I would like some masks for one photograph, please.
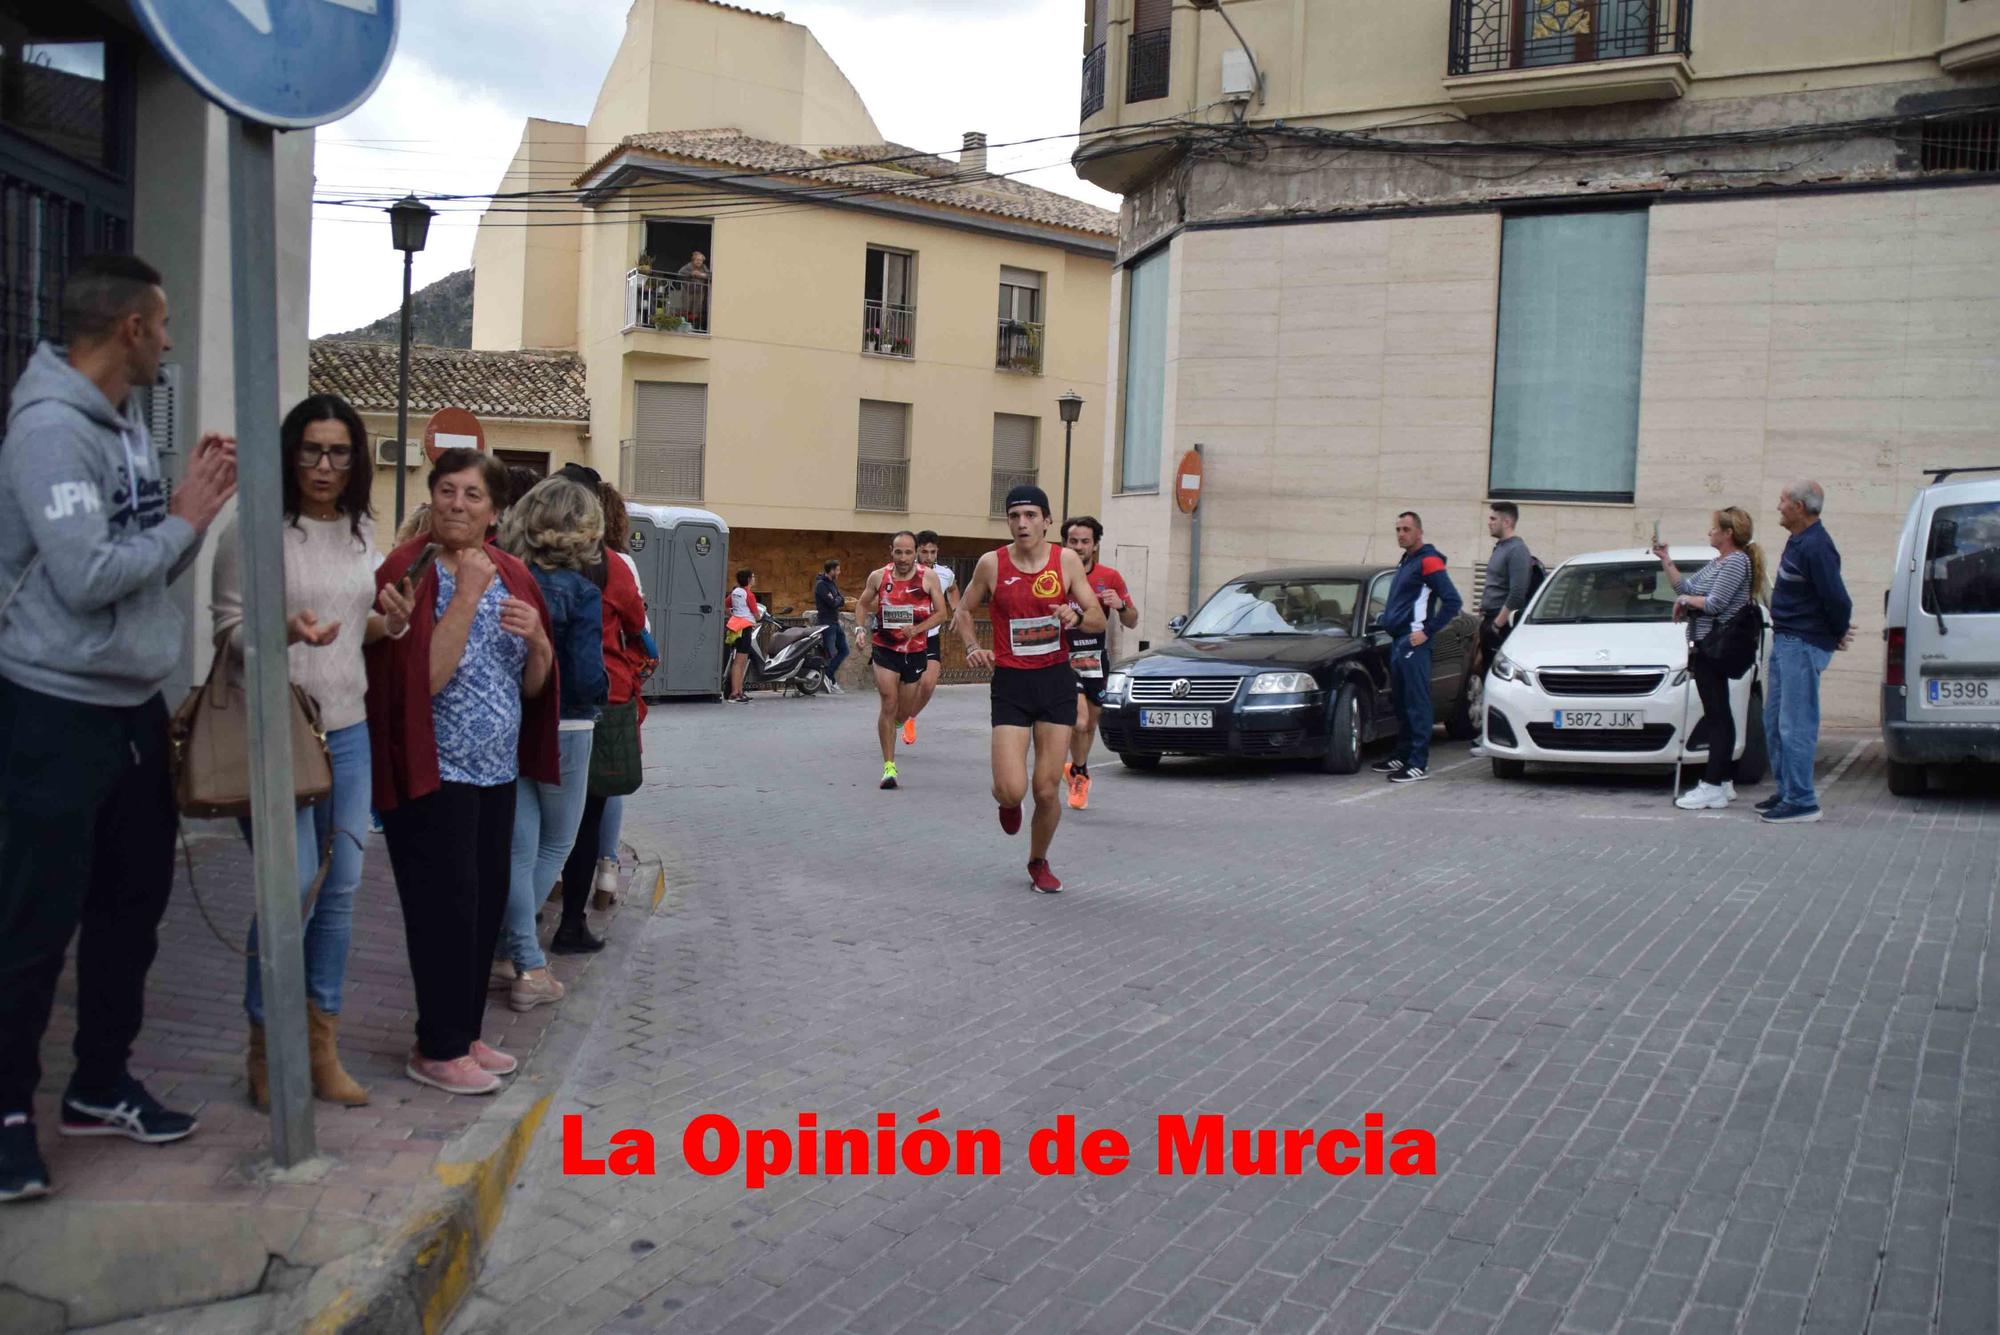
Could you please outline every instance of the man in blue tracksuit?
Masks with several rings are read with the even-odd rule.
[[[1853,640],[1852,603],[1843,581],[1839,553],[1820,520],[1825,494],[1817,482],[1799,481],[1784,488],[1779,497],[1779,520],[1790,535],[1778,564],[1770,606],[1775,634],[1766,676],[1764,709],[1767,749],[1777,790],[1757,807],[1766,823],[1811,823],[1822,817],[1812,779],[1820,721],[1819,679],[1836,651],[1847,649]]]
[[[1396,521],[1396,540],[1404,555],[1391,582],[1380,626],[1394,638],[1390,653],[1391,684],[1401,728],[1395,755],[1372,766],[1374,771],[1386,774],[1391,783],[1412,783],[1428,777],[1428,753],[1435,719],[1431,695],[1432,639],[1461,611],[1462,601],[1446,570],[1446,557],[1424,541],[1421,519],[1415,512],[1403,512]]]

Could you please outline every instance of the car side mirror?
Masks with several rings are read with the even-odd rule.
[[[1167,628],[1171,634],[1178,636],[1189,623],[1189,618],[1185,615],[1175,615],[1167,624]]]

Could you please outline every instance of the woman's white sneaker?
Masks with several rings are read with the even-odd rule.
[[[1676,806],[1684,810],[1707,810],[1722,809],[1728,805],[1730,797],[1723,787],[1710,784],[1704,781],[1677,799]]]

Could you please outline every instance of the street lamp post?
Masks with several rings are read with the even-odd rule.
[[[429,225],[435,211],[411,193],[389,208],[393,247],[402,252],[404,261],[403,288],[400,321],[400,358],[399,362],[397,456],[395,463],[394,509],[396,526],[400,529],[405,513],[405,480],[408,440],[409,375],[412,335],[411,327],[412,269],[414,254],[424,249]]]
[[[1065,455],[1061,514],[1066,524],[1070,516],[1069,499],[1069,489],[1073,427],[1079,419],[1085,400],[1071,389],[1058,399],[1059,412],[1065,427]]]

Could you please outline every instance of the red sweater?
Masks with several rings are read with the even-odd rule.
[[[613,556],[606,560],[607,581],[602,594],[604,660],[610,683],[608,703],[621,704],[637,697],[642,673],[648,660],[643,638],[646,614],[643,596],[636,579],[624,561]],[[645,701],[640,697],[638,709],[642,722],[646,712]]]
[[[415,590],[415,604],[407,633],[399,639],[380,639],[364,649],[368,680],[366,699],[373,773],[373,804],[378,813],[431,794],[441,788],[430,686],[430,653],[439,578],[433,565]],[[554,665],[540,695],[523,699],[518,758],[520,775],[542,782],[560,784],[559,723],[559,684]],[[550,619],[535,579],[524,564],[489,541],[485,548],[509,596],[534,606],[547,633],[552,634]],[[376,591],[405,577],[429,540],[420,536],[396,548],[375,572]]]

